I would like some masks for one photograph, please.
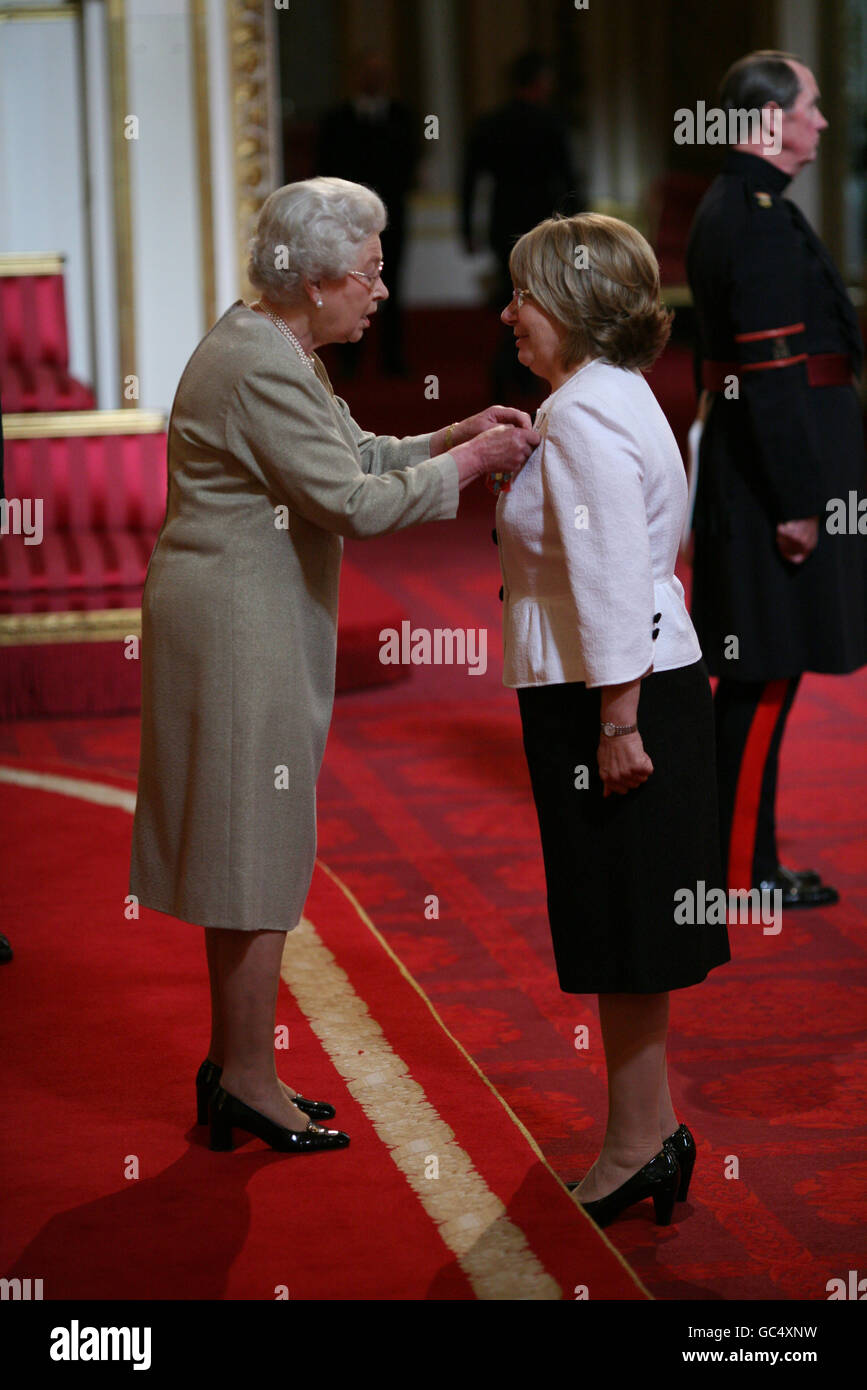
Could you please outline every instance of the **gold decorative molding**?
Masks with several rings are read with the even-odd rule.
[[[0,9],[0,23],[14,21],[45,21],[68,20],[72,14],[77,20],[81,7],[79,0],[69,0],[69,3],[62,5],[21,5],[16,7]]]
[[[0,253],[0,277],[48,275],[63,274],[66,257],[63,253]]]
[[[208,73],[207,0],[192,0],[189,12],[193,69],[195,131],[197,154],[199,232],[201,252],[203,331],[207,331],[216,320],[216,288],[210,124],[210,106]]]
[[[229,80],[233,106],[233,138],[239,298],[255,297],[246,275],[247,249],[261,205],[274,187],[274,145],[272,124],[276,98],[271,67],[272,30],[267,5],[249,0],[227,0],[229,51]]]
[[[162,411],[117,409],[102,411],[33,412],[8,414],[3,416],[3,433],[5,440],[115,435],[146,434],[165,433],[167,426],[167,415]]]
[[[123,641],[127,636],[141,636],[141,608],[0,615],[0,646],[16,646],[73,643]]]
[[[136,351],[134,273],[129,142],[124,137],[124,120],[129,113],[126,46],[127,41],[125,0],[106,0],[108,58],[110,79],[110,125],[114,204],[115,271],[118,326],[119,373],[118,394],[124,402],[123,409],[130,413],[138,406],[135,400],[126,400],[122,387],[125,378],[135,374]]]

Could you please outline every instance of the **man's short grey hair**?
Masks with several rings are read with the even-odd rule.
[[[803,60],[796,55],[776,50],[758,50],[738,60],[727,70],[720,85],[720,103],[723,109],[749,110],[760,109],[768,102],[775,102],[784,111],[789,111],[797,99],[800,89],[799,77],[791,65],[797,63],[804,67]]]
[[[303,277],[309,280],[342,278],[352,268],[360,246],[373,234],[381,233],[387,222],[386,209],[378,195],[366,186],[334,177],[320,176],[280,187],[270,194],[260,210],[255,236],[249,242],[248,279],[254,287],[274,302],[289,302],[301,298]]]

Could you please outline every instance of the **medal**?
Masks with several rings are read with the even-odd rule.
[[[501,492],[505,493],[509,491],[512,478],[511,472],[500,472],[484,474],[484,478],[485,484],[489,491],[496,496]]]

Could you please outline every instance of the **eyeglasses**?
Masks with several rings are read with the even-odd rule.
[[[381,276],[384,265],[384,261],[381,260],[378,264],[376,271],[372,273],[369,273],[356,270],[351,270],[347,272],[351,276],[367,282],[371,288]]]
[[[509,303],[514,305],[516,309],[523,309],[525,299],[532,299],[533,297],[529,290],[515,290]]]

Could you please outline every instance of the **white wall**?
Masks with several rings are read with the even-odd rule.
[[[0,21],[0,249],[4,252],[57,252],[66,256],[65,283],[71,373],[86,382],[93,382],[89,296],[89,255],[85,201],[84,144],[77,19],[74,13],[55,20],[24,19]]]

